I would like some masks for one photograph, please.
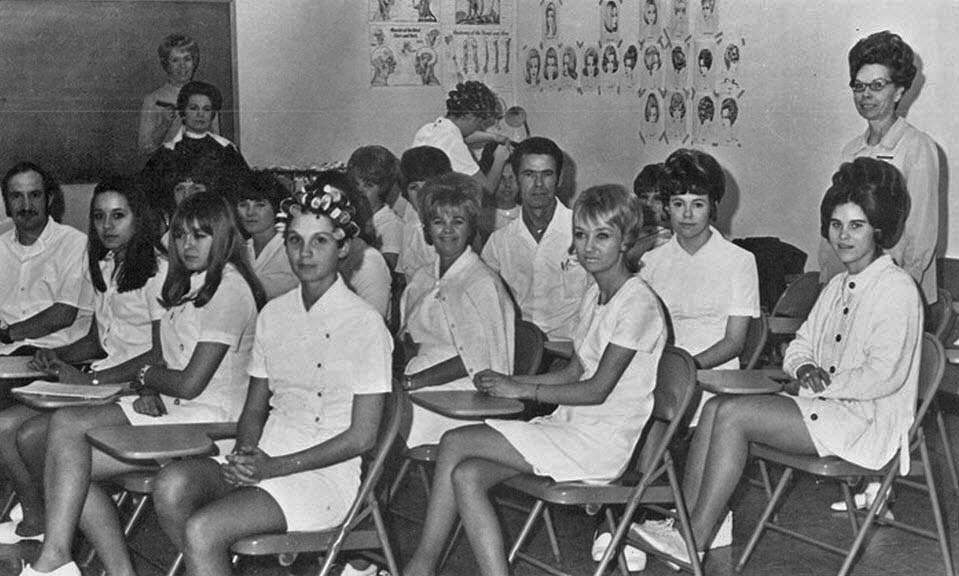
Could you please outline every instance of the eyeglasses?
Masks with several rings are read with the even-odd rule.
[[[891,79],[882,78],[878,78],[870,82],[866,83],[856,80],[850,81],[849,86],[854,93],[862,93],[868,88],[870,92],[877,93],[885,89],[889,85],[894,83]]]

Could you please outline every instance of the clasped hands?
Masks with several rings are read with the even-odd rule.
[[[808,389],[815,393],[819,393],[825,390],[831,383],[831,379],[829,373],[825,370],[813,364],[809,363],[802,366],[797,370],[797,377],[784,385],[784,391],[793,396],[798,395],[800,388]]]
[[[234,486],[252,486],[257,484],[262,480],[272,476],[271,471],[272,458],[256,446],[245,446],[236,446],[234,453],[226,455],[227,462],[220,465],[220,471],[225,481]]]
[[[479,391],[492,396],[517,399],[524,399],[529,397],[529,392],[530,386],[515,382],[510,376],[487,369],[479,372],[473,377],[474,385]]]

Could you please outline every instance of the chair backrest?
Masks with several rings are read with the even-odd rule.
[[[353,528],[361,521],[367,517],[370,511],[369,504],[371,499],[376,498],[377,487],[383,474],[388,456],[398,436],[403,419],[404,410],[409,402],[408,393],[403,390],[401,382],[394,378],[391,391],[384,412],[385,421],[381,421],[377,442],[366,458],[365,473],[357,494],[333,542],[330,546],[324,562],[322,573],[326,574]]]
[[[937,302],[928,306],[925,321],[925,327],[926,331],[933,334],[944,346],[950,344],[947,340],[952,332],[951,328],[954,321],[953,299],[950,293],[946,290],[939,288]]]
[[[656,385],[654,391],[654,397],[653,418],[671,424],[678,423],[700,392],[696,382],[696,367],[692,356],[686,351],[675,346],[667,345],[664,350],[658,365]]]
[[[941,383],[945,369],[945,351],[939,340],[933,335],[929,333],[923,333],[921,345],[922,346],[918,387],[918,408],[914,422],[910,430],[910,439],[914,436],[916,429],[921,426],[926,413],[934,399]]]
[[[535,324],[518,318],[515,323],[514,375],[534,375],[539,368],[542,361],[545,337],[541,330]]]
[[[814,272],[805,273],[788,285],[786,289],[773,308],[770,316],[783,316],[793,318],[806,318],[811,310],[817,299],[822,287],[819,282],[819,272]]]
[[[764,312],[758,317],[751,318],[744,347],[739,357],[742,369],[756,369],[766,344],[769,330],[768,316]]]

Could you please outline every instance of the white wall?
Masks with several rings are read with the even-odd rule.
[[[952,0],[728,0],[722,4],[723,29],[746,37],[741,83],[748,89],[741,103],[741,148],[709,148],[729,172],[732,186],[724,211],[732,212],[729,227],[734,236],[776,235],[808,252],[815,267],[818,203],[835,169],[841,145],[865,127],[855,111],[847,84],[846,53],[859,37],[887,28],[900,33],[914,48],[922,61],[918,96],[908,112],[909,121],[931,134],[941,147],[947,160],[942,169],[947,174],[959,171],[959,118],[952,110],[959,84],[951,56],[959,51],[959,4]],[[401,153],[419,126],[444,112],[444,89],[370,90],[365,0],[287,0],[280,2],[236,0],[241,146],[251,164],[309,164],[334,159],[345,160],[355,146],[377,142]],[[548,93],[532,95],[517,92],[518,102],[528,109],[533,131],[553,138],[577,160],[579,188],[611,180],[629,185],[641,165],[664,159],[672,149],[662,144],[643,147],[637,137],[639,105],[623,98]],[[593,39],[599,26],[595,1],[566,0],[561,24],[564,34]],[[538,37],[538,1],[519,0],[519,37]],[[959,257],[959,225],[948,230],[948,255]],[[949,202],[949,222],[959,219],[959,202]]]

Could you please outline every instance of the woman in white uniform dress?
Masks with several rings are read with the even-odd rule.
[[[900,466],[904,474],[910,468],[907,441],[916,403],[923,319],[921,298],[915,281],[884,252],[897,242],[910,204],[903,177],[893,165],[868,157],[841,164],[821,204],[821,235],[828,240],[846,270],[828,283],[785,353],[784,370],[795,378],[784,395],[716,396],[706,403],[692,443],[682,490],[690,507],[694,538],[701,555],[707,548],[718,521],[726,514],[727,502],[738,484],[747,459],[749,442],[758,442],[792,453],[825,456],[834,455],[864,468],[881,469],[901,447]],[[647,523],[633,527],[652,546],[685,562],[689,559],[679,529]]]
[[[517,474],[535,473],[563,481],[576,479],[611,480],[623,471],[651,411],[658,363],[667,339],[665,316],[653,291],[627,268],[625,254],[636,240],[642,222],[637,198],[618,185],[605,185],[584,190],[574,206],[573,235],[578,262],[596,279],[584,298],[574,336],[575,357],[563,370],[539,376],[513,377],[491,371],[482,372],[474,378],[478,389],[496,396],[528,399],[560,405],[553,414],[527,422],[496,420],[447,432],[442,439],[422,538],[404,573],[408,576],[431,575],[459,512],[483,576],[509,574],[509,570],[497,517],[487,495],[489,488]]]
[[[360,456],[375,444],[386,393],[390,392],[392,339],[379,312],[347,288],[336,267],[351,248],[350,240],[359,231],[353,218],[355,212],[344,192],[331,183],[335,179],[323,173],[304,191],[282,203],[280,222],[284,228],[285,252],[301,285],[266,304],[258,319],[248,395],[239,421],[236,448],[225,460],[208,458],[178,461],[163,469],[156,481],[156,509],[164,530],[183,553],[190,573],[231,575],[229,548],[238,538],[257,533],[325,529],[342,521],[360,485]]]
[[[62,409],[54,413],[49,424],[44,472],[46,522],[44,545],[36,562],[22,570],[27,576],[54,572],[60,576],[77,576],[81,573],[69,555],[78,524],[93,545],[109,574],[133,574],[133,570],[112,499],[96,482],[136,468],[93,449],[84,435],[91,428],[129,424],[140,425],[234,420],[239,416],[246,390],[245,372],[250,356],[257,309],[265,300],[261,287],[249,265],[231,207],[220,195],[201,193],[184,200],[173,217],[169,271],[162,290],[163,315],[159,325],[164,364],[142,364],[134,388],[140,397],[124,397],[118,404]]]

